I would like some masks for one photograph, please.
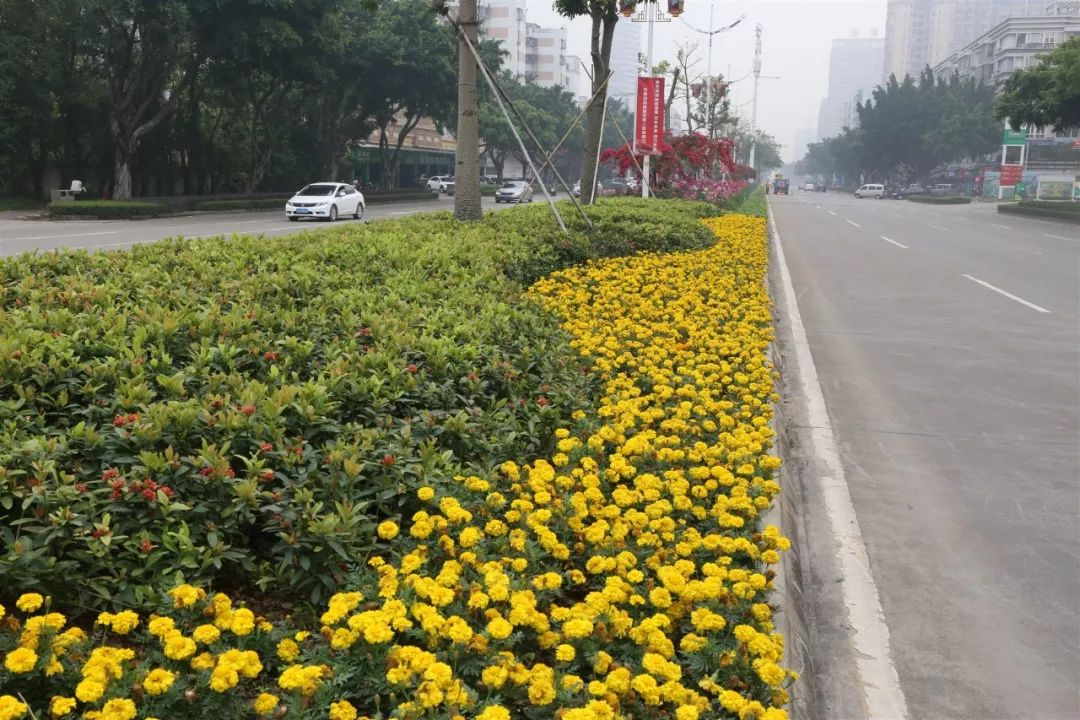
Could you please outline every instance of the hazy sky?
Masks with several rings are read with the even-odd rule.
[[[714,36],[712,70],[735,80],[751,72],[755,25],[761,22],[763,51],[762,76],[780,76],[779,80],[762,80],[759,85],[758,126],[774,135],[784,147],[784,158],[791,161],[796,132],[803,129],[816,131],[819,103],[826,93],[831,42],[834,38],[850,37],[853,31],[866,38],[874,28],[884,37],[886,0],[693,0],[686,0],[686,11],[681,18],[655,26],[654,62],[674,57],[676,44],[688,40],[699,40],[700,72],[704,73],[707,38],[692,31],[687,24],[703,29],[708,28],[710,4],[714,9],[714,28],[728,25],[745,12],[746,18],[732,30]],[[546,26],[566,26],[569,31],[568,52],[579,55],[588,62],[590,21],[586,17],[570,21],[554,12],[550,0],[528,0],[528,20]],[[752,81],[748,79],[732,85],[732,105],[749,119],[752,94]],[[642,53],[645,49],[646,30],[642,29]]]

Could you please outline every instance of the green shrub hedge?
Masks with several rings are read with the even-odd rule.
[[[960,204],[970,204],[973,198],[961,196],[937,196],[924,194],[922,195],[910,195],[905,198],[909,201],[918,203],[939,205]]]
[[[0,211],[13,211],[36,210],[41,209],[45,205],[42,201],[28,198],[18,197],[0,197]]]
[[[263,210],[278,209],[283,210],[288,197],[283,196],[279,198],[261,198],[226,200],[217,200],[194,203],[193,209],[197,211],[218,211],[241,210]]]
[[[733,205],[733,212],[759,217],[767,217],[767,202],[763,186],[751,186],[737,197]]]
[[[322,230],[285,237],[166,241],[118,253],[65,252],[0,260],[0,589],[0,595],[36,589],[84,610],[152,605],[162,588],[183,580],[244,592],[272,588],[280,599],[321,601],[368,552],[377,520],[412,512],[416,488],[489,468],[508,457],[534,457],[551,451],[553,430],[591,402],[595,383],[553,318],[521,299],[523,284],[547,270],[594,257],[644,250],[703,248],[712,236],[696,219],[713,211],[707,204],[626,199],[605,201],[591,210],[598,231],[587,235],[582,222],[565,212],[574,232],[560,235],[543,206],[490,215],[480,224],[460,225],[447,213]]]
[[[1018,203],[1007,203],[999,204],[997,208],[999,213],[1022,215],[1057,220],[1080,225],[1080,202],[1023,201]]]
[[[49,203],[48,210],[50,215],[56,217],[95,217],[101,219],[117,219],[143,217],[151,217],[171,214],[175,211],[169,205],[138,201],[92,200],[71,202]]]

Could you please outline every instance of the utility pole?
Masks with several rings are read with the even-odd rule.
[[[762,49],[761,40],[761,36],[763,28],[762,24],[758,23],[755,31],[756,35],[755,52],[753,64],[754,83],[752,104],[751,121],[751,146],[749,160],[749,166],[756,171],[755,163],[756,145],[756,134],[758,87],[760,77],[761,65],[761,55]]]
[[[482,211],[479,182],[479,136],[478,119],[477,64],[470,45],[475,46],[477,39],[477,0],[460,0],[457,22],[460,28],[459,47],[458,110],[455,179],[455,218],[460,221],[476,221],[482,219]]]
[[[646,3],[646,12],[649,13],[648,17],[647,48],[646,71],[649,77],[653,75],[654,25],[656,12],[655,3]],[[651,178],[650,173],[651,155],[647,152],[644,156],[642,186],[641,190],[642,198],[648,198],[650,193]]]

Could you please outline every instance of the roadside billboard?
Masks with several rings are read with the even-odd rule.
[[[659,155],[664,132],[664,77],[638,77],[635,119],[634,153],[644,155]]]

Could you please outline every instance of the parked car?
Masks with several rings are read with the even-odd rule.
[[[363,218],[366,206],[363,194],[349,184],[334,182],[322,182],[307,185],[286,202],[285,211],[287,218],[291,221],[296,221],[302,218],[315,218],[332,222],[342,215],[351,215],[356,219]]]
[[[803,185],[802,189],[806,191],[814,191],[815,189],[815,183],[813,182],[807,182]]]
[[[948,195],[953,193],[954,189],[952,184],[944,183],[937,183],[928,191],[933,195]]]
[[[814,183],[814,192],[827,192],[828,187],[827,187],[826,183],[818,181]]]
[[[885,196],[885,190],[884,185],[871,183],[872,184],[864,184],[857,189],[854,194],[856,198],[860,198],[871,196],[880,199]]]
[[[454,193],[455,181],[455,177],[444,177],[440,185],[440,192],[452,196]]]
[[[918,184],[909,184],[909,185],[896,188],[890,192],[890,196],[899,199],[912,195],[924,194],[928,191],[924,187]]]
[[[529,183],[523,180],[511,180],[506,182],[496,191],[495,200],[496,203],[505,202],[531,202],[533,197],[533,188]]]
[[[432,176],[427,180],[426,187],[429,191],[436,192],[442,192],[442,184],[447,178],[447,176]]]

